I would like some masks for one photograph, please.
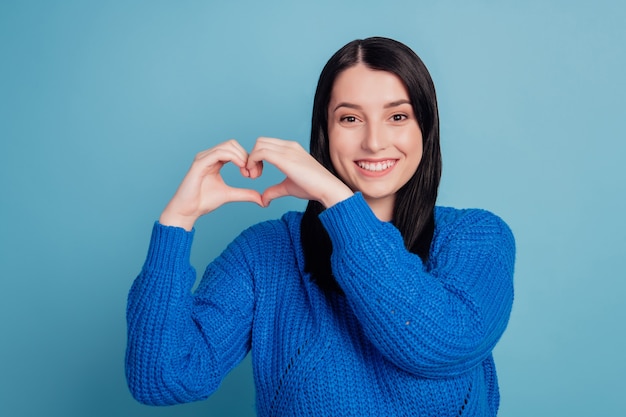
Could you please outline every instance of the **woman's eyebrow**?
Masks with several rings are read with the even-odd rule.
[[[393,101],[384,105],[384,108],[388,108],[395,107],[405,104],[411,104],[409,100],[405,99],[401,99],[399,100]]]
[[[333,112],[336,112],[339,108],[344,107],[358,110],[362,110],[362,107],[359,105],[347,102],[340,102],[333,110]]]
[[[357,110],[362,110],[362,106],[353,103],[347,102],[340,102],[333,110],[333,112],[336,112],[339,108],[344,107]],[[401,100],[396,100],[388,103],[383,106],[385,109],[399,106],[405,104],[411,104],[410,100],[406,99],[399,99]]]

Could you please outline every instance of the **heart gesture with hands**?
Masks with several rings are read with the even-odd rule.
[[[320,201],[327,208],[353,195],[352,190],[340,180],[327,170],[296,142],[272,138],[260,137],[249,154],[236,140],[230,140],[197,154],[190,168],[173,197],[167,205],[160,217],[159,222],[164,225],[181,227],[190,231],[198,218],[229,202],[246,201],[255,203],[266,208],[271,201],[279,197],[290,196],[303,199]],[[278,168],[286,177],[283,181],[268,188],[262,193],[252,189],[231,187],[224,182],[220,172],[222,167],[229,162],[238,166],[243,176],[254,179],[262,175],[264,162],[270,163]]]

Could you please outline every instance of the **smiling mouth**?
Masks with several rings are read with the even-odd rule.
[[[356,161],[356,164],[361,168],[367,171],[374,172],[381,172],[386,170],[392,167],[396,164],[397,160],[385,160],[383,161],[372,162],[366,161]]]

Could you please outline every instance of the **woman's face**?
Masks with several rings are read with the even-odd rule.
[[[334,83],[328,109],[328,125],[330,158],[336,171],[343,181],[354,191],[360,191],[378,218],[389,222],[392,218],[396,192],[411,178],[417,169],[422,157],[422,137],[420,128],[413,112],[407,91],[403,83],[395,74],[384,71],[371,70],[361,63],[347,69],[338,75]]]

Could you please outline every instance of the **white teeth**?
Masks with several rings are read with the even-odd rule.
[[[374,172],[378,172],[383,171],[395,165],[396,160],[389,160],[380,162],[372,163],[364,161],[358,161],[357,163],[359,167],[366,170]]]

